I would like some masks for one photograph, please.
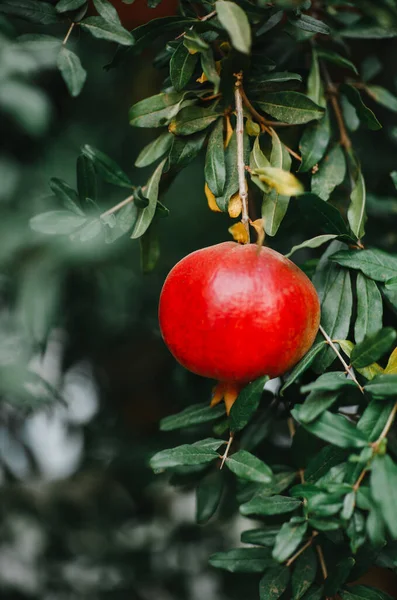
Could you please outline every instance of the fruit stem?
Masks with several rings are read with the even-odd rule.
[[[225,451],[225,452],[222,457],[222,461],[220,467],[220,469],[222,469],[226,460],[228,456],[229,451],[234,438],[234,435],[231,431],[229,438]]]
[[[72,22],[70,26],[62,43],[64,45],[66,45],[69,38],[72,32],[75,25],[75,22]]]
[[[239,186],[239,193],[242,204],[242,216],[241,221],[247,233],[247,243],[250,243],[249,218],[248,195],[248,191],[245,173],[244,152],[244,119],[243,108],[242,85],[243,74],[241,70],[238,74],[235,74],[236,79],[235,86],[235,100],[236,116],[237,120],[236,125],[237,155],[237,163]]]

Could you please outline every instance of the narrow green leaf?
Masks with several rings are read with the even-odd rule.
[[[388,90],[380,86],[371,85],[367,85],[365,89],[370,96],[377,102],[383,106],[394,112],[397,112],[397,97]]]
[[[81,227],[86,223],[87,219],[85,216],[80,216],[74,213],[67,211],[57,210],[59,211],[50,211],[37,215],[29,220],[30,228],[37,232],[48,235],[69,235]]]
[[[324,349],[326,342],[322,341],[312,346],[312,347],[299,363],[297,364],[287,378],[282,387],[279,394],[283,395],[284,391],[298,379],[310,366],[319,352]]]
[[[373,334],[365,336],[364,340],[355,346],[351,354],[351,360],[353,367],[360,368],[365,367],[375,362],[387,352],[395,342],[397,336],[396,331],[392,328],[386,327]]]
[[[341,512],[341,518],[347,521],[350,519],[354,511],[355,506],[356,496],[355,492],[353,491],[354,492],[350,492],[345,496],[343,504],[343,508]]]
[[[218,197],[222,195],[226,181],[226,176],[225,157],[223,135],[223,119],[218,119],[209,137],[205,162],[205,169],[204,171],[206,183],[214,195]]]
[[[339,236],[349,236],[349,232],[345,223],[339,211],[333,206],[325,202],[315,194],[311,193],[305,193],[299,197],[298,202],[299,207],[307,217],[313,220],[324,233],[331,234],[335,234]]]
[[[272,548],[277,534],[279,530],[279,526],[266,526],[262,528],[244,531],[241,536],[241,543],[252,544]]]
[[[147,274],[153,271],[156,266],[160,256],[160,244],[158,235],[153,221],[140,238],[141,269],[144,274]]]
[[[149,202],[145,208],[139,209],[138,216],[131,234],[131,239],[136,239],[143,235],[148,228],[153,219],[156,209],[159,190],[159,185],[165,162],[163,160],[156,169],[149,180],[147,185],[146,196]]]
[[[183,38],[183,42],[187,49],[192,52],[204,52],[210,48],[209,44],[193,29],[188,29]]]
[[[222,0],[218,0],[215,4],[215,8],[217,12],[217,16],[221,24],[230,36],[232,46],[237,50],[245,54],[249,54],[251,49],[251,28],[247,17],[243,9],[237,4],[233,2]]]
[[[282,596],[288,585],[290,577],[290,572],[289,568],[283,565],[279,565],[268,570],[262,578],[259,585],[260,600],[277,600]]]
[[[323,234],[307,240],[300,244],[293,247],[289,253],[285,255],[288,259],[295,252],[301,249],[306,248],[316,248],[336,238],[338,236],[335,234]]]
[[[307,530],[308,526],[307,522],[300,523],[295,523],[290,521],[282,525],[275,541],[275,545],[273,549],[272,556],[277,562],[281,563],[288,559],[295,551],[301,542]]]
[[[397,277],[397,257],[377,249],[359,250],[344,250],[336,253],[330,256],[330,260],[334,261],[342,266],[358,270],[368,277],[376,281],[385,282],[393,277]]]
[[[121,26],[113,22],[109,22],[102,17],[96,17],[94,16],[85,18],[80,24],[81,28],[87,30],[92,35],[97,38],[104,39],[110,41],[112,41],[124,46],[132,46],[135,42],[134,38],[130,32],[129,32]]]
[[[238,477],[246,480],[265,484],[270,482],[272,479],[272,470],[261,460],[245,450],[240,450],[226,458],[226,466]]]
[[[310,483],[316,482],[333,468],[341,463],[341,462],[346,460],[346,453],[338,448],[330,446],[325,446],[316,454],[312,456],[305,470],[305,480]]]
[[[323,586],[319,587],[318,585],[313,585],[310,589],[304,596],[302,600],[322,600],[323,596]]]
[[[311,189],[313,193],[317,194],[322,200],[328,200],[328,199],[335,188],[343,182],[346,172],[346,163],[343,151],[339,145],[335,145],[331,150],[324,158],[320,164],[317,172],[312,177]]]
[[[216,202],[218,206],[223,212],[227,212],[230,198],[237,192],[238,188],[237,150],[236,134],[233,133],[225,152],[226,182],[222,196],[216,198]],[[248,135],[244,134],[244,153],[245,161],[248,162],[249,150],[249,144]]]
[[[248,502],[240,506],[240,511],[243,516],[256,515],[273,515],[289,513],[297,509],[302,504],[301,501],[293,498],[278,495],[267,497],[256,495]]]
[[[196,523],[203,524],[207,523],[217,510],[221,499],[224,485],[224,479],[222,471],[217,469],[205,476],[200,482],[196,490]]]
[[[325,584],[324,593],[328,596],[335,596],[348,578],[352,569],[356,562],[353,557],[348,557],[338,562],[330,571],[327,579]]]
[[[119,17],[117,11],[111,3],[107,0],[93,0],[96,9],[100,16],[107,21],[116,25],[121,26],[120,18]]]
[[[71,11],[75,10],[81,7],[86,3],[87,3],[87,0],[59,0],[55,7],[56,11],[60,13]]]
[[[307,86],[307,97],[311,99],[313,102],[319,106],[324,107],[326,106],[326,102],[324,93],[324,89],[320,73],[320,69],[316,51],[312,51],[312,63],[308,78]]]
[[[97,197],[97,187],[95,167],[92,159],[83,154],[78,157],[76,167],[77,184],[80,200],[82,202],[89,200],[95,201]]]
[[[169,93],[161,93],[142,100],[132,106],[129,112],[129,120],[131,125],[137,127],[159,127],[168,124],[173,117],[178,113],[184,100],[184,94],[179,92],[171,92]]]
[[[360,239],[364,236],[365,232],[364,226],[367,218],[366,215],[366,187],[364,178],[360,168],[355,185],[350,197],[351,201],[347,215],[351,229],[358,239]]]
[[[313,168],[323,157],[329,144],[331,132],[330,124],[329,113],[326,111],[324,116],[317,121],[310,123],[304,130],[299,145],[302,161],[298,172],[306,172]]]
[[[356,384],[353,380],[347,378],[345,373],[339,371],[335,372],[328,372],[321,375],[318,379],[311,383],[301,387],[301,392],[304,393],[316,390],[327,391],[337,391],[343,388],[349,387],[354,388]]]
[[[383,67],[382,63],[376,55],[367,55],[361,65],[361,69],[362,77],[363,81],[369,81],[378,75],[382,71]]]
[[[358,75],[358,71],[354,64],[348,59],[333,51],[328,50],[318,49],[317,52],[318,57],[328,62],[335,64],[340,67],[349,69]]]
[[[269,550],[265,548],[237,548],[222,552],[218,552],[209,557],[209,563],[214,567],[219,568],[234,573],[260,573],[264,571],[266,567],[270,566],[272,562]]]
[[[374,114],[364,103],[361,97],[359,90],[348,84],[343,83],[340,88],[341,93],[345,94],[348,99],[355,108],[358,116],[361,122],[366,125],[369,129],[373,130],[377,130],[382,128],[382,126],[379,122]]]
[[[105,181],[114,185],[131,189],[132,184],[129,178],[126,174],[115,161],[102,152],[89,145],[84,145],[81,150],[83,154],[92,160],[98,173],[100,174]]]
[[[137,158],[135,162],[135,166],[140,168],[148,166],[163,156],[171,146],[174,138],[172,134],[167,131],[163,133],[159,136],[142,149]]]
[[[368,441],[361,431],[356,428],[353,424],[344,417],[326,411],[312,423],[301,423],[312,434],[336,446],[343,448],[361,448],[367,445]],[[296,420],[300,423],[300,413],[301,407],[297,406],[290,412]]]
[[[79,205],[79,198],[75,190],[73,189],[65,182],[61,179],[55,177],[50,179],[50,187],[52,191],[60,201],[61,201],[65,208],[70,210],[76,214],[84,217],[84,213],[81,209]]]
[[[313,120],[320,119],[324,114],[324,109],[316,104],[309,98],[303,94],[293,91],[287,91],[283,92],[266,93],[263,101],[257,102],[257,104],[262,110],[278,120],[293,124],[303,124]]]
[[[299,18],[295,19],[291,21],[293,25],[305,31],[313,33],[319,33],[324,35],[328,35],[330,33],[330,29],[328,25],[321,21],[309,15],[304,14],[300,14]]]
[[[235,432],[239,431],[245,427],[251,419],[258,407],[260,402],[265,384],[269,380],[269,376],[263,376],[243,388],[233,405],[230,412],[230,427],[231,431]]]
[[[339,395],[339,391],[332,391],[316,390],[311,392],[301,407],[299,413],[299,417],[302,423],[309,423],[313,421],[322,413],[333,405],[338,399]]]
[[[196,465],[208,463],[218,458],[218,453],[212,449],[206,447],[202,448],[197,446],[185,444],[171,449],[163,450],[155,454],[150,460],[150,465],[153,470],[157,471],[178,466],[187,465]]]
[[[357,424],[357,428],[372,442],[376,441],[383,430],[390,415],[393,409],[394,404],[392,401],[386,402],[379,402],[376,400],[372,400],[365,409]]]
[[[392,597],[388,594],[382,591],[377,588],[369,587],[365,585],[355,585],[340,591],[340,595],[343,600],[392,600]]]
[[[0,12],[8,15],[22,18],[34,23],[38,23],[44,25],[49,25],[60,22],[61,18],[53,5],[37,0],[2,0],[0,7]]]
[[[291,581],[292,589],[292,600],[300,600],[304,594],[308,591],[315,579],[317,571],[317,558],[313,548],[308,548],[296,561]]]
[[[215,121],[223,114],[221,109],[214,110],[211,108],[206,108],[195,106],[190,106],[181,110],[173,121],[169,124],[169,131],[174,134],[183,136],[192,134],[205,129]]]
[[[383,375],[378,375],[369,383],[365,385],[364,389],[375,398],[381,399],[385,398],[396,397],[397,393],[397,375],[389,374]]]
[[[207,51],[202,51],[200,56],[201,62],[201,66],[204,73],[208,80],[214,84],[214,94],[217,94],[219,91],[220,81],[220,77],[217,70],[213,53],[212,49],[205,50]]]
[[[200,152],[204,145],[206,137],[206,132],[199,132],[189,136],[173,136],[172,145],[168,155],[165,171],[172,170],[177,172],[187,166]]]
[[[170,75],[172,84],[176,91],[181,91],[187,84],[190,80],[193,74],[197,61],[197,54],[190,54],[186,47],[181,42],[177,47],[172,56],[170,62]]]
[[[163,431],[170,431],[212,421],[224,416],[225,412],[225,408],[223,404],[212,407],[206,402],[189,406],[178,414],[167,416],[160,421],[160,429]]]
[[[354,330],[356,343],[362,342],[366,335],[370,335],[374,333],[382,327],[383,311],[383,304],[380,292],[375,282],[371,279],[367,279],[360,271],[357,275],[356,285],[357,293],[357,315]]]

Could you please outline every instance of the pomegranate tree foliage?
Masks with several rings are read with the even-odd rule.
[[[374,83],[384,69],[375,52],[397,37],[397,7],[388,0],[373,2],[275,0],[272,4],[259,0],[181,2],[178,15],[154,20],[130,32],[123,27],[116,11],[107,0],[93,0],[99,16],[86,16],[87,0],[59,0],[58,4],[37,0],[2,0],[0,11],[6,18],[19,17],[51,28],[50,34],[26,34],[18,40],[19,51],[31,53],[32,60],[47,60],[58,68],[72,97],[78,96],[89,76],[76,53],[67,46],[74,29],[119,45],[107,70],[129,60],[133,65],[142,51],[158,43],[155,65],[165,78],[157,93],[132,105],[128,118],[133,127],[158,129],[154,140],[140,151],[135,166],[153,168],[146,185],[137,188],[119,165],[100,149],[85,145],[77,159],[77,190],[56,177],[49,183],[60,207],[31,218],[31,228],[42,235],[64,236],[67,244],[113,243],[124,234],[140,240],[144,272],[154,269],[159,256],[157,223],[169,213],[160,198],[181,170],[198,157],[204,156],[205,195],[211,210],[230,214],[233,236],[246,235],[239,225],[240,212],[235,105],[236,84],[244,105],[244,165],[249,187],[251,217],[271,246],[292,212],[294,216],[295,245],[288,254],[312,277],[322,304],[322,330],[310,352],[273,388],[265,388],[266,376],[243,388],[228,418],[223,407],[209,408],[209,398],[161,421],[161,431],[196,430],[198,441],[158,452],[151,458],[151,467],[182,485],[197,485],[197,523],[216,519],[225,495],[235,494],[240,514],[256,519],[257,527],[241,533],[244,546],[216,553],[209,558],[211,566],[231,572],[260,574],[259,597],[263,600],[282,598],[314,600],[339,596],[345,600],[387,599],[388,595],[364,585],[349,586],[374,564],[397,569],[397,439],[393,428],[397,405],[397,359],[395,321],[397,306],[397,257],[390,253],[396,235],[380,236],[384,222],[395,218],[397,171],[391,171],[387,198],[377,195],[377,181],[370,155],[383,152],[378,130],[397,108],[393,79],[385,75],[386,87]],[[34,135],[46,124],[47,102],[27,81],[13,80],[13,72],[1,74],[10,81],[0,89],[0,106]],[[97,203],[97,184],[101,180],[126,190],[125,201],[101,213]],[[21,96],[31,93],[36,114],[23,101],[11,103],[7,90],[16,85]],[[222,471],[220,464],[230,430],[235,436]],[[371,235],[371,222],[378,223],[377,235]],[[388,134],[392,142],[396,131],[391,127]],[[310,232],[306,241],[298,232]]]

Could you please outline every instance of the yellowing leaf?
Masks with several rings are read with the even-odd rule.
[[[258,176],[260,180],[276,190],[281,196],[295,196],[303,193],[304,189],[303,186],[293,174],[280,168],[274,167],[262,167],[262,168],[253,170],[253,174]]]
[[[208,81],[208,80],[204,72],[203,71],[200,77],[196,79],[196,83],[197,82],[201,84],[202,84]],[[191,51],[190,53],[192,53]]]
[[[236,218],[241,214],[242,208],[242,204],[239,192],[237,192],[230,198],[228,206],[228,213],[231,218]]]
[[[248,233],[245,227],[242,222],[237,222],[239,223],[236,223],[228,229],[229,233],[231,233],[235,241],[239,243],[248,243]]]
[[[221,211],[216,202],[216,200],[214,195],[208,186],[206,182],[205,184],[204,189],[208,204],[208,205],[210,209],[211,210],[215,212],[221,212]]]
[[[356,368],[357,371],[364,377],[369,380],[371,380],[377,375],[384,373],[384,369],[377,363],[375,362],[363,368]]]
[[[397,374],[397,349],[396,347],[390,356],[386,367],[384,371],[387,374]]]
[[[264,221],[264,219],[260,218],[254,221],[250,221],[250,225],[254,228],[257,234],[257,244],[260,248],[262,246],[265,238]]]
[[[246,131],[249,136],[256,137],[259,135],[261,130],[259,124],[255,122],[249,117],[248,117],[246,121]]]
[[[225,117],[225,138],[224,147],[227,148],[232,137],[234,132],[231,124],[230,117],[231,116],[227,115]]]

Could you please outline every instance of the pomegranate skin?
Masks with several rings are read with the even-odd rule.
[[[221,381],[245,384],[263,375],[273,378],[284,373],[293,367],[310,348],[316,336],[320,320],[320,306],[315,288],[306,275],[292,262],[274,250],[263,246],[259,251],[256,245],[240,245],[234,242],[225,242],[190,253],[173,267],[166,279],[160,296],[159,311],[159,321],[163,339],[173,355],[184,367],[197,374]]]

